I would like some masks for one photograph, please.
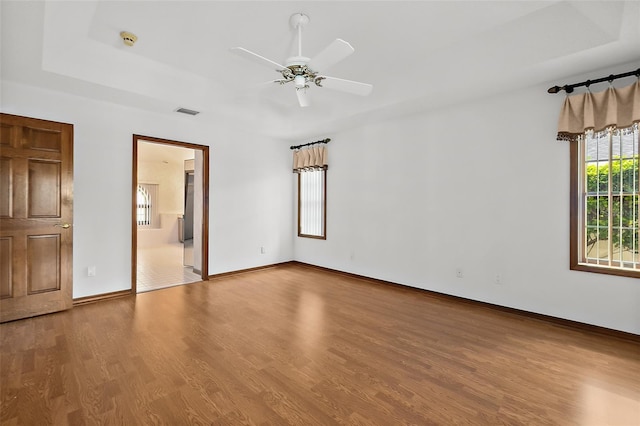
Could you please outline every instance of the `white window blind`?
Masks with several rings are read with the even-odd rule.
[[[326,178],[326,170],[319,169],[299,173],[299,236],[306,236],[320,238],[325,238],[325,221],[326,205],[325,201],[326,194],[325,190]]]

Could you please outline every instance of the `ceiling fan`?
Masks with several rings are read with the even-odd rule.
[[[341,39],[336,39],[313,58],[309,58],[302,55],[302,28],[309,23],[309,16],[297,12],[290,17],[290,25],[298,32],[298,54],[287,59],[285,66],[241,47],[234,47],[229,50],[240,56],[260,63],[270,67],[276,67],[276,71],[283,77],[272,81],[281,85],[293,82],[300,107],[305,107],[311,105],[307,92],[311,84],[318,86],[363,96],[369,95],[374,87],[370,84],[337,78],[324,75],[319,72],[325,70],[352,54],[355,50],[349,43]]]

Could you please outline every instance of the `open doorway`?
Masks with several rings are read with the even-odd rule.
[[[209,159],[207,146],[137,135],[133,135],[132,242],[132,290],[136,293],[200,281],[208,279],[208,169]]]

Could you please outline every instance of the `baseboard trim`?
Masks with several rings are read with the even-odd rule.
[[[537,313],[475,300],[462,297],[419,288],[351,273],[320,266],[297,261],[291,261],[290,264],[322,270],[328,272],[334,273],[380,285],[392,286],[404,291],[417,292],[431,296],[442,300],[455,301],[489,309],[503,312],[535,320],[540,321],[575,330],[607,336],[631,341],[636,343],[640,343],[640,335],[599,326]]]
[[[74,299],[73,300],[73,307],[105,300],[135,295],[131,290],[123,290],[121,291],[112,292],[98,295],[90,296]]]
[[[208,279],[217,279],[246,273],[275,268],[290,265],[296,263],[295,261],[286,261],[284,262],[266,265],[244,269],[209,275]]]
[[[120,291],[73,299],[73,306],[78,306],[90,303],[128,296],[136,294],[130,290],[124,290]],[[292,263],[292,261],[288,261],[284,262],[245,269],[210,275],[206,278],[210,280],[212,279],[221,278],[262,270],[284,266]]]

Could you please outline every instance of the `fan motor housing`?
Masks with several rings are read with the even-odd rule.
[[[296,13],[290,16],[289,22],[292,28],[297,29],[300,25],[300,27],[304,27],[306,25],[310,22],[310,19],[308,15],[301,13]]]
[[[288,67],[296,65],[299,66],[303,66],[307,64],[310,60],[310,58],[303,56],[293,56],[288,58],[286,62],[287,66]]]

